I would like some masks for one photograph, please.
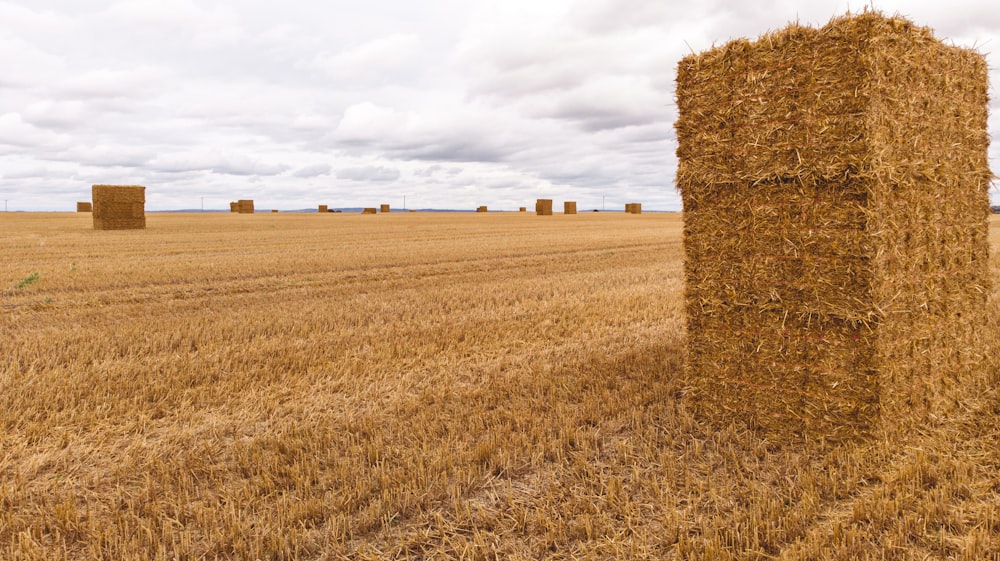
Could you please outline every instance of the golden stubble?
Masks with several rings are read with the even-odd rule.
[[[0,554],[1,559],[584,559],[994,559],[1000,556],[1000,408],[994,388],[972,388],[956,415],[903,438],[837,445],[778,443],[736,420],[720,431],[690,414],[685,401],[681,216],[590,214],[542,217],[525,213],[334,215],[149,214],[146,231],[94,232],[89,214],[9,214],[0,216]],[[1000,286],[999,225],[994,217],[992,269]],[[991,333],[1000,337],[994,296]]]

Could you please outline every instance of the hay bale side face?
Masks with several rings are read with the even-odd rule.
[[[318,205],[318,212],[321,213],[327,213],[328,211],[328,205]]]
[[[230,212],[233,213],[238,213],[239,211],[239,203],[235,201],[229,203],[230,207]]]
[[[537,199],[536,204],[536,215],[553,215],[553,201],[550,199]]]
[[[377,214],[377,209],[373,207],[367,207],[369,208],[365,208],[362,210],[362,214]]]
[[[76,212],[83,213],[92,212],[92,202],[77,202],[76,207]]]
[[[577,202],[568,201],[564,203],[564,214],[577,214]]]
[[[238,213],[243,214],[255,214],[254,200],[237,200],[237,209]]]
[[[526,207],[519,207],[519,212],[526,212]]]
[[[147,226],[144,211],[145,195],[145,186],[92,185],[92,210],[94,230],[105,230],[143,229]]]
[[[390,211],[390,205],[388,204],[381,204],[380,207],[380,212],[385,213],[389,213]]]
[[[479,206],[476,211],[478,213],[484,213],[488,212],[488,207],[486,206]]]
[[[853,437],[880,426],[899,431],[948,406],[948,389],[983,378],[984,348],[976,334],[988,286],[987,243],[988,186],[985,61],[977,53],[941,44],[929,32],[902,19],[867,13],[833,20],[820,30],[795,25],[753,43],[741,40],[680,61],[678,75],[678,184],[684,201],[688,331],[687,368],[702,407],[713,415],[738,415],[779,432],[805,432],[833,439]]]

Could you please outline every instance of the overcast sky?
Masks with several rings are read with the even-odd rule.
[[[516,209],[540,197],[578,201],[581,210],[641,201],[646,209],[678,210],[681,202],[675,190],[674,79],[680,57],[740,37],[755,37],[793,21],[818,25],[868,3],[843,1],[487,0],[0,0],[0,196],[11,210],[69,210],[90,197],[91,183],[147,185],[147,210],[201,208],[228,208],[229,200],[253,198],[259,208],[392,205],[413,208]],[[938,37],[962,46],[974,46],[989,57],[994,87],[1000,77],[1000,10],[989,0],[911,1],[874,0],[874,6],[933,28]],[[1000,139],[998,102],[992,101],[990,129]],[[1000,148],[993,146],[991,164],[996,172]]]

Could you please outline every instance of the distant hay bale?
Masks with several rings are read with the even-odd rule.
[[[280,211],[277,209],[273,209],[272,208],[271,213],[277,213]]]
[[[413,209],[411,209],[407,212],[411,213],[415,213],[417,211]]]
[[[377,214],[377,209],[373,207],[367,207],[362,210],[362,214]]]
[[[526,212],[526,207],[519,207],[519,212]]]
[[[986,339],[982,331],[990,280],[988,244],[988,195],[989,183],[987,117],[988,67],[982,54],[938,42],[930,31],[901,18],[868,12],[834,19],[820,30],[794,25],[753,42],[741,39],[680,61],[677,79],[678,184],[683,200],[688,353],[685,365],[697,406],[720,421],[738,416],[773,431],[837,440],[867,434],[878,428],[900,432],[953,407],[960,392],[988,380]]]
[[[95,230],[110,230],[143,229],[147,226],[144,212],[145,196],[145,186],[99,185],[92,185],[92,203],[93,225]]]
[[[76,202],[76,212],[81,213],[87,213],[92,212],[92,202]]]
[[[318,205],[318,213],[327,213],[328,211],[328,205]]]
[[[564,214],[568,215],[573,214],[577,214],[577,202],[568,201],[564,203]]]
[[[230,207],[230,212],[233,213],[238,213],[239,211],[239,203],[234,201],[229,203]]]
[[[238,213],[243,214],[255,214],[254,201],[252,200],[237,200],[237,209]]]
[[[628,214],[642,214],[642,207],[641,203],[627,203],[625,206],[625,212]]]
[[[390,211],[390,205],[388,204],[381,204],[380,207],[380,212],[385,213],[389,213]]]
[[[488,212],[488,210],[487,206],[479,206],[476,211],[478,213],[484,213]]]
[[[536,215],[542,216],[545,215],[553,215],[553,201],[550,199],[537,199],[536,204]]]

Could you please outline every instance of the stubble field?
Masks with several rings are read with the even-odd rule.
[[[673,214],[538,216],[513,213],[348,215],[292,214],[149,214],[145,231],[93,232],[89,214],[2,214],[0,220],[0,559],[739,559],[1000,559],[1000,398],[996,388],[971,388],[954,415],[905,438],[831,445],[820,442],[778,442],[736,421],[715,431],[689,411],[685,397],[681,216]],[[991,233],[994,284],[1000,285],[1000,224],[994,216]],[[996,320],[986,336],[1000,336]]]

